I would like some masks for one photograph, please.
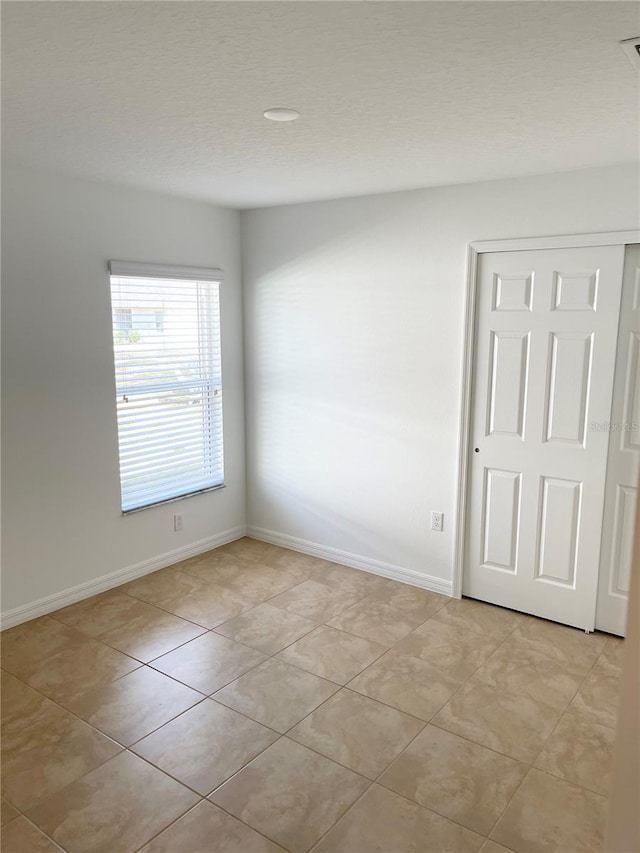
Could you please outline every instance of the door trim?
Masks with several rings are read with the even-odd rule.
[[[471,410],[473,378],[472,359],[475,341],[475,325],[477,290],[477,276],[479,256],[484,253],[523,251],[539,249],[572,248],[640,243],[640,230],[625,230],[610,232],[483,241],[476,241],[467,243],[466,285],[463,354],[461,369],[461,392],[459,410],[457,487],[454,540],[454,555],[452,596],[461,599],[464,563],[469,477]]]

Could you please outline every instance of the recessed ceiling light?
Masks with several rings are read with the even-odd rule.
[[[299,114],[296,110],[288,108],[279,107],[267,109],[264,113],[264,117],[270,120],[284,122],[296,120],[299,116]]]

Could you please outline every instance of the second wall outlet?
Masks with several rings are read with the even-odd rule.
[[[183,530],[183,516],[179,514],[175,514],[173,518],[174,518],[174,531],[179,532]]]
[[[435,511],[431,511],[431,527],[432,531],[443,532],[443,513]]]

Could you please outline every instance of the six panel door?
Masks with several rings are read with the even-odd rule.
[[[601,531],[609,434],[594,426],[610,419],[624,249],[618,246],[488,253],[479,256],[471,432],[470,475],[463,594],[588,630],[594,629]]]

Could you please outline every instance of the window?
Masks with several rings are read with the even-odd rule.
[[[114,331],[123,333],[132,330],[132,313],[131,309],[119,308],[113,308],[113,317]]]
[[[130,328],[140,331],[143,330],[153,330],[162,331],[164,324],[164,313],[162,309],[151,309],[143,307],[134,307],[129,311],[130,317]]]
[[[223,432],[219,292],[222,276],[219,270],[168,267],[112,261],[110,269],[122,511],[127,512],[223,485]]]

